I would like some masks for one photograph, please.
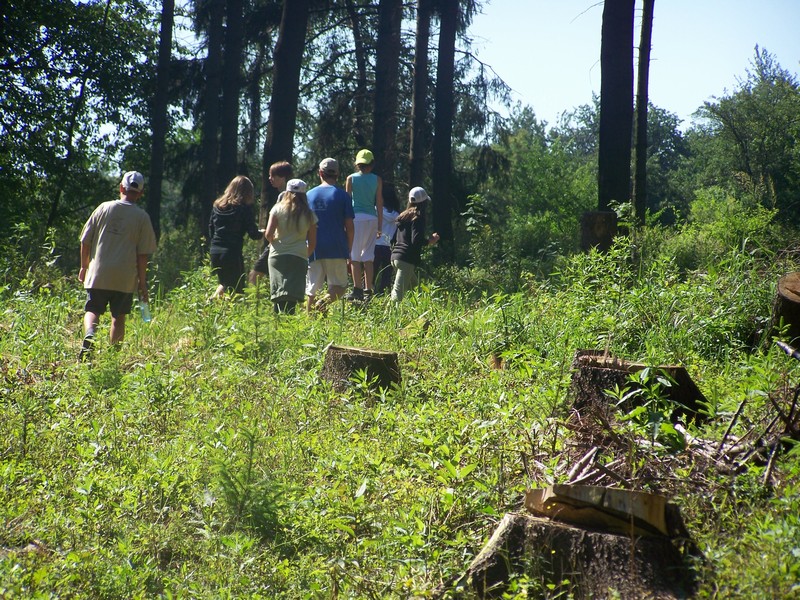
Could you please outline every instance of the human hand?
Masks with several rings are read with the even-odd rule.
[[[440,237],[438,233],[434,232],[431,236],[429,240],[430,245],[435,245],[440,239]]]
[[[85,267],[81,267],[79,271],[78,278],[79,282],[83,283],[85,280],[86,273],[86,269]]]

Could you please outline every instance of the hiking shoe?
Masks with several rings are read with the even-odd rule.
[[[79,356],[79,361],[84,362],[88,359],[91,354],[93,349],[94,339],[94,334],[90,333],[84,337],[82,344],[81,350]]]
[[[345,300],[350,301],[364,301],[364,293],[363,289],[359,288],[354,288],[350,293],[345,296]]]

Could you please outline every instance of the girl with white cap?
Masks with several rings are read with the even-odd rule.
[[[395,237],[391,259],[396,271],[391,297],[394,301],[398,302],[402,299],[406,292],[416,286],[418,281],[416,270],[421,261],[421,254],[424,247],[428,245],[434,245],[441,239],[437,232],[428,237],[425,236],[426,210],[430,198],[425,190],[421,187],[416,187],[409,190],[408,207],[399,216],[397,220],[398,226]]]
[[[271,296],[276,314],[283,312],[293,315],[297,303],[304,301],[308,258],[315,251],[318,218],[309,206],[306,195],[307,184],[299,179],[292,179],[287,182],[285,191],[270,211],[265,236],[270,244],[268,263]]]

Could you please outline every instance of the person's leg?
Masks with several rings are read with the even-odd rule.
[[[99,315],[94,312],[86,312],[84,316],[83,327],[84,325],[84,333],[85,337],[93,337],[95,333],[97,327],[99,323]]]
[[[343,296],[347,288],[347,263],[346,259],[331,259],[326,261],[326,275],[329,295],[331,300],[335,300]]]
[[[306,299],[306,310],[310,313],[313,309],[315,305],[316,294],[321,288],[321,283],[324,277],[324,272],[322,266],[322,261],[314,261],[309,264],[306,275],[306,287],[305,291]]]
[[[111,329],[110,334],[110,341],[112,345],[116,345],[122,342],[124,339],[125,332],[126,314],[119,314],[115,316],[112,315]]]
[[[393,260],[392,263],[396,271],[395,279],[391,295],[392,300],[398,302],[402,300],[406,292],[414,286],[416,281],[415,265],[406,262],[401,260]]]
[[[260,277],[265,277],[268,271],[269,244],[256,261],[252,269],[249,273],[248,278],[249,283],[255,284]]]
[[[126,318],[131,311],[133,303],[133,293],[114,292],[110,300],[110,306],[112,319],[110,335],[110,340],[112,345],[116,345],[124,341]]]
[[[376,294],[382,293],[392,285],[392,276],[393,274],[390,259],[391,250],[387,245],[376,245],[375,250],[375,258],[373,263],[374,283],[374,290]]]
[[[347,298],[352,299],[359,299],[363,298],[363,293],[364,285],[362,265],[362,262],[351,261],[351,270],[353,282],[353,293]]]
[[[329,292],[330,300],[336,300],[344,295],[345,291],[346,291],[346,287],[342,286],[329,285]]]
[[[87,292],[87,301],[84,308],[85,312],[83,322],[84,336],[79,357],[80,362],[86,360],[93,350],[94,338],[100,317],[105,312],[109,299],[109,292],[105,290],[89,289]]]
[[[224,295],[225,291],[225,286],[221,284],[219,284],[212,295],[211,298],[213,300],[221,299]]]
[[[373,291],[373,284],[374,276],[373,265],[373,261],[367,261],[363,263],[364,273],[365,283],[366,281],[365,290],[371,294]]]

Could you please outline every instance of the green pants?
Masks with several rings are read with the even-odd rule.
[[[402,300],[406,292],[410,290],[416,286],[418,282],[418,278],[416,272],[416,266],[410,263],[397,259],[391,261],[393,266],[396,270],[394,282],[391,294],[392,300],[398,302]]]

